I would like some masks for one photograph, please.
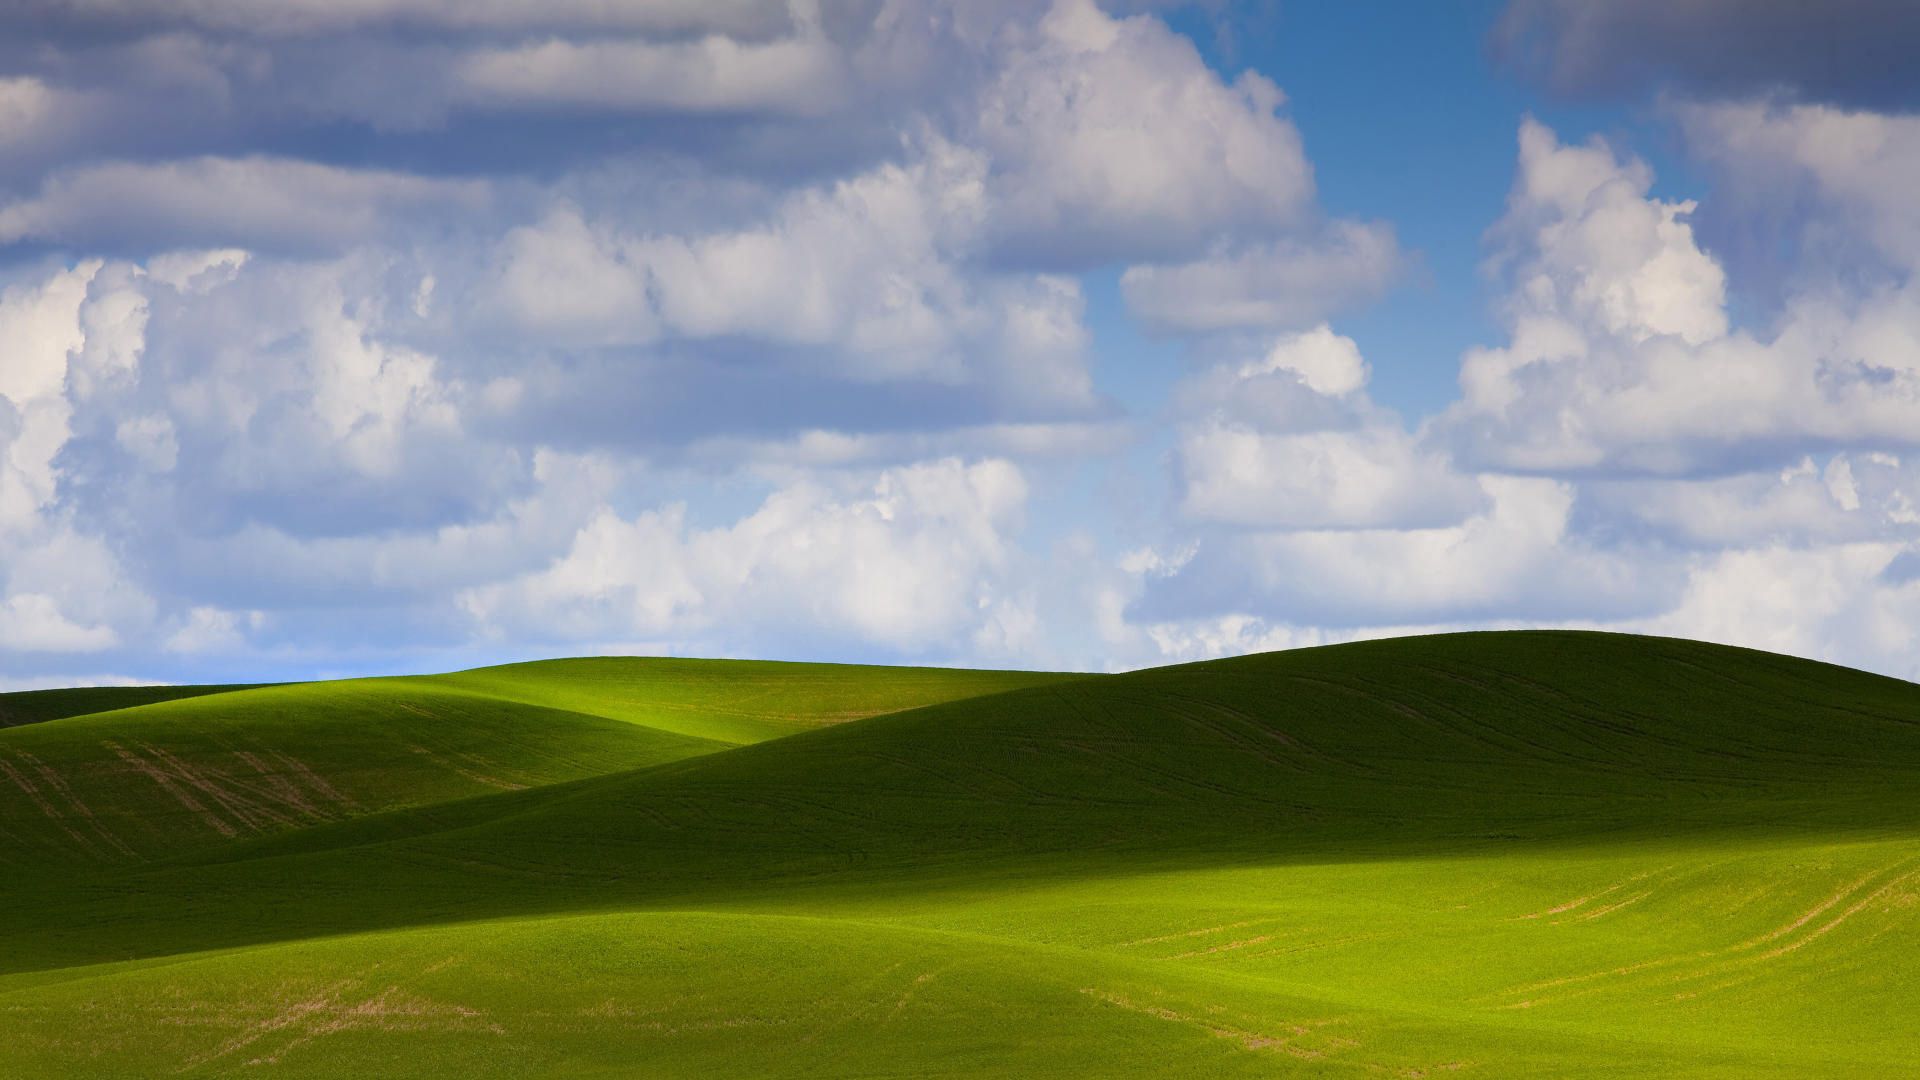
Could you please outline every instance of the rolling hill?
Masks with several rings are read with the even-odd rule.
[[[436,676],[136,696],[134,690],[0,696],[0,715],[29,718],[0,731],[0,1073],[11,1076],[326,1076],[1903,1075],[1920,1058],[1920,686],[1826,665],[1699,643],[1592,633],[1520,632],[1393,639],[1102,676],[627,659],[555,661]]]

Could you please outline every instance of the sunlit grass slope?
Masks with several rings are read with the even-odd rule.
[[[618,719],[667,731],[734,744],[749,743],[833,724],[937,703],[1055,682],[1062,676],[1034,672],[784,663],[759,661],[605,658],[582,658],[514,664],[427,678],[420,682],[472,691],[503,699]]]
[[[875,678],[877,669],[810,664],[755,664],[618,658],[519,665],[434,677],[355,680],[252,688],[113,688],[0,695],[0,715],[31,716],[36,721],[0,731],[0,867],[45,868],[139,862],[303,829],[402,807],[427,808],[490,793],[524,790],[711,753],[779,731],[821,726],[848,718],[1056,679],[1032,673],[908,670],[898,679]]]
[[[836,669],[808,712],[766,686],[728,693],[758,669],[680,662],[672,690],[648,693],[611,662],[577,662],[361,685],[472,725],[471,754],[534,761],[532,728],[603,722],[642,738],[705,739],[704,747],[584,772],[526,769],[520,789],[365,799],[357,814],[176,846],[135,861],[38,865],[57,844],[6,817],[8,852],[32,865],[0,897],[0,1072],[8,1075],[1095,1076],[1894,1076],[1920,1065],[1920,687],[1829,666],[1694,643],[1598,634],[1512,633],[1402,639],[1024,686],[913,672],[950,701],[852,718],[938,698],[854,693],[887,669]],[[395,785],[422,766],[355,723],[242,709],[231,722],[340,786],[383,790],[352,772],[397,756]],[[185,701],[0,731],[0,744],[65,727],[127,746]],[[528,712],[490,721],[481,702]],[[245,703],[256,691],[197,700]]]

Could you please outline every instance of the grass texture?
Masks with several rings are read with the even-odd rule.
[[[1920,687],[1828,665],[1684,641],[1568,631],[1410,637],[1102,676],[649,659],[558,660],[447,675],[249,688],[126,688],[0,696],[0,977],[0,1076],[47,1076],[821,1076],[1896,1076],[1920,1070]]]

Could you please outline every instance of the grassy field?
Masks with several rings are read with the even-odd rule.
[[[1920,1073],[1920,686],[1824,665],[1691,642],[1586,633],[1530,632],[1404,638],[1096,677],[711,661],[600,659],[519,665],[441,676],[247,688],[108,689],[0,696],[0,1059],[0,1076],[1893,1076]]]

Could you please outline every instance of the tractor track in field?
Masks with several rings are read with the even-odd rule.
[[[1920,868],[1909,869],[1920,857],[1907,856],[1848,881],[1791,920],[1768,931],[1724,947],[1650,959],[1603,970],[1522,984],[1505,991],[1501,996],[1527,995],[1521,1000],[1502,1005],[1503,1009],[1529,1009],[1609,990],[1614,984],[1602,982],[1656,971],[1663,982],[1676,983],[1723,976],[1762,965],[1803,948],[1835,930],[1894,891],[1920,880]],[[1821,919],[1848,900],[1854,901],[1831,919]],[[1677,972],[1668,970],[1683,965],[1694,965],[1691,969]],[[1541,991],[1554,991],[1547,996],[1535,996]]]

